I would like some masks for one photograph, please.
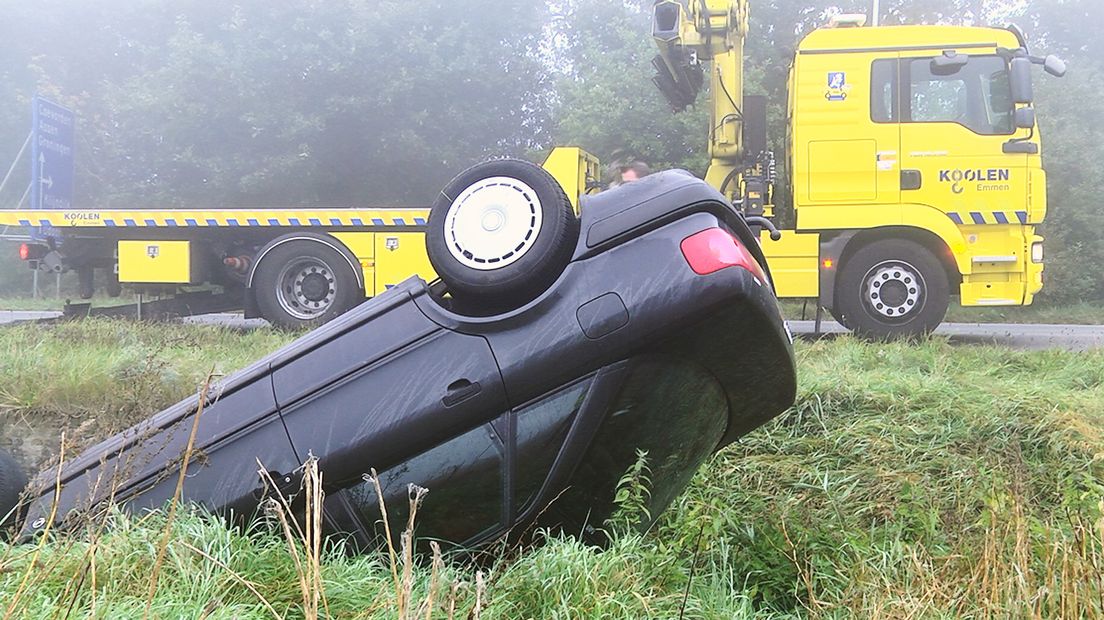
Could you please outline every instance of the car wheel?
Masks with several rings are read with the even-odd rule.
[[[935,329],[944,318],[949,302],[949,286],[946,272],[937,258],[924,247],[912,241],[893,239],[874,242],[860,249],[844,264],[836,293],[836,309],[841,313],[840,322],[862,336],[881,339],[904,338],[926,334]]]
[[[294,239],[279,244],[263,256],[256,268],[253,285],[258,310],[263,318],[280,327],[293,329],[318,326],[340,315],[363,300],[363,294],[355,274],[346,257],[326,243],[309,239]]]
[[[561,274],[572,256],[579,233],[579,223],[566,195],[554,177],[538,166],[521,160],[498,160],[477,165],[461,173],[444,188],[433,204],[428,223],[426,239],[428,257],[435,271],[461,306],[489,313],[520,306],[542,294]]]
[[[6,452],[0,450],[0,530],[16,524],[18,519],[15,509],[19,502],[20,496],[27,484],[28,480],[22,469],[14,459]]]

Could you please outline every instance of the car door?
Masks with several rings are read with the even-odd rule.
[[[373,500],[363,495],[342,494],[343,489],[360,488],[369,470],[390,471],[437,446],[450,445],[453,458],[429,457],[418,463],[416,480],[404,476],[400,482],[426,485],[448,479],[447,473],[471,468],[493,470],[503,443],[490,423],[507,411],[507,401],[496,361],[485,338],[453,332],[426,319],[407,294],[392,294],[393,302],[383,308],[375,308],[371,318],[284,364],[273,373],[274,394],[298,458],[317,457],[328,494],[327,509],[333,522],[351,524],[349,509],[379,511]],[[352,506],[350,502],[372,503],[368,506]]]

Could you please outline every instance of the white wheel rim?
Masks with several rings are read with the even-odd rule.
[[[902,261],[886,261],[871,268],[864,278],[864,300],[870,310],[883,319],[902,321],[907,319],[923,308],[926,285],[920,272],[909,263]]]
[[[444,227],[445,241],[451,255],[464,266],[483,271],[498,269],[516,262],[532,248],[540,232],[542,224],[541,204],[535,191],[525,183],[512,177],[499,176],[483,179],[469,186],[454,200],[446,214]]]

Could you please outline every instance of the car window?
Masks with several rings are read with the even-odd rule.
[[[416,534],[420,537],[429,537],[457,543],[462,543],[485,531],[499,526],[502,522],[504,443],[491,424],[483,424],[379,474],[392,532],[396,536],[405,526],[409,513],[408,488],[411,483],[429,489],[417,517]],[[368,532],[382,538],[383,530],[377,496],[373,484],[366,481],[349,488],[346,496],[358,513]]]
[[[567,387],[515,412],[516,443],[515,498],[521,514],[533,500],[547,477],[592,382],[589,378],[574,385]]]
[[[683,360],[647,357],[635,360],[629,375],[563,493],[556,500],[539,521],[539,525],[553,527],[561,523],[588,523],[591,528],[600,528],[612,510],[616,488],[623,475],[635,464],[641,451],[646,454],[648,498],[647,507],[651,515],[658,515],[686,486],[692,476],[713,451],[728,422],[728,400],[723,388],[713,375],[701,367]]]

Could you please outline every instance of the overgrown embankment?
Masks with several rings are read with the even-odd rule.
[[[531,551],[498,550],[498,559],[481,568],[447,564],[434,576],[431,562],[414,568],[396,590],[386,555],[350,558],[335,550],[321,557],[321,611],[335,617],[395,618],[398,598],[424,603],[433,591],[434,618],[466,618],[478,603],[481,618],[677,618],[685,606],[685,618],[838,617],[1090,618],[1104,616],[1104,353],[1020,352],[994,347],[954,346],[939,338],[917,344],[874,345],[842,338],[798,345],[801,386],[798,404],[791,411],[715,457],[654,529],[643,536],[622,535],[604,552],[558,536]],[[2,416],[70,415],[134,417],[192,393],[213,364],[219,371],[241,366],[290,338],[264,331],[241,334],[215,328],[100,322],[53,327],[41,333],[31,326],[0,330]],[[268,531],[231,532],[196,515],[183,515],[173,523],[150,617],[304,617],[303,569],[283,536]],[[33,566],[34,546],[0,548],[0,602],[25,584],[14,618],[76,616],[142,617],[147,604],[149,577],[162,538],[164,514],[117,520],[102,534],[53,539],[40,550]],[[46,366],[35,369],[14,362],[20,354]],[[421,511],[434,510],[432,488]],[[47,377],[54,377],[54,388],[38,386]]]
[[[61,429],[77,449],[122,429],[195,392],[209,371],[219,375],[240,368],[291,340],[294,336],[272,330],[241,331],[218,327],[167,323],[150,324],[111,320],[90,320],[52,324],[25,323],[0,327],[0,446],[31,465],[41,465],[57,452]]]

